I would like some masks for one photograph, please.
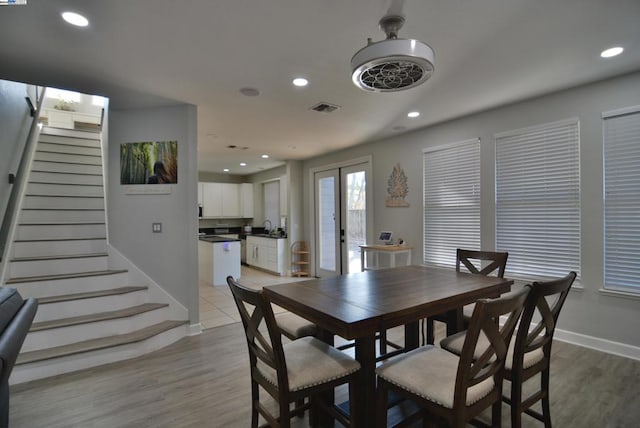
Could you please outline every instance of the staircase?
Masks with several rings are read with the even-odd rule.
[[[39,301],[39,308],[13,372],[11,382],[19,383],[138,356],[164,346],[186,335],[188,322],[184,313],[171,307],[172,302],[150,302],[150,289],[158,284],[130,284],[129,266],[113,266],[118,259],[110,255],[107,235],[100,133],[44,128],[40,136],[22,203],[18,224],[13,237],[13,243],[3,286],[17,288],[23,297],[36,297]]]

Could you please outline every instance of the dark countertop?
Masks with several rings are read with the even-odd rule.
[[[262,238],[279,239],[284,239],[288,238],[286,236],[282,236],[267,234],[247,234],[244,236],[248,237],[252,237],[250,236]]]
[[[217,236],[204,235],[206,236],[201,236],[200,235],[199,240],[213,243],[236,242],[240,242],[240,239],[229,238]]]

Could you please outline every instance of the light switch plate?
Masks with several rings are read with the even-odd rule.
[[[162,231],[162,223],[152,223],[152,229],[153,233],[161,233]]]

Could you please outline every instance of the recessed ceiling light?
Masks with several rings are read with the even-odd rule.
[[[247,164],[245,162],[241,162],[240,165],[241,167],[245,167]]]
[[[269,157],[269,155],[267,154],[263,154],[262,153],[261,158],[266,159],[270,158]]]
[[[230,171],[229,168],[224,168],[223,171],[225,172],[229,172]]]
[[[420,114],[420,113],[416,111],[412,111],[407,114],[407,116],[411,118],[415,118],[421,115]]]
[[[296,86],[301,87],[307,86],[308,84],[308,80],[304,78],[295,78],[292,83]]]
[[[70,24],[81,27],[85,27],[89,25],[89,23],[88,19],[81,15],[73,12],[63,12],[62,15],[63,19]]]
[[[612,47],[601,52],[600,56],[604,58],[609,58],[614,57],[620,54],[624,51],[624,48],[620,47]]]

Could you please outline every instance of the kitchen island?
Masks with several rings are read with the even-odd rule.
[[[198,249],[199,263],[199,279],[214,286],[221,286],[226,285],[226,277],[230,275],[237,279],[241,274],[240,247],[241,243],[239,239],[225,237],[205,235],[199,237]]]

